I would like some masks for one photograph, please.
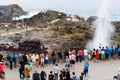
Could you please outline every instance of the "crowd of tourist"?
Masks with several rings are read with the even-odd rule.
[[[39,67],[44,67],[50,64],[56,65],[55,66],[53,70],[54,71],[50,71],[50,74],[47,76],[45,71],[41,71],[41,73],[38,73],[36,69],[34,74],[33,72],[33,80],[46,80],[48,77],[48,80],[79,80],[88,80],[88,76],[89,66],[90,65],[89,61],[92,60],[96,63],[96,62],[108,60],[114,58],[112,59],[120,58],[120,48],[106,47],[100,47],[97,49],[89,50],[85,48],[83,50],[81,49],[72,49],[69,51],[54,51],[51,53],[49,53],[45,51],[40,54],[35,53],[31,53],[13,52],[6,52],[7,63],[8,62],[9,62],[9,66],[11,70],[18,67],[18,63],[20,64],[19,69],[20,79],[29,80],[30,76],[30,73],[33,68],[33,66]],[[72,69],[74,70],[75,63],[78,62],[82,62],[84,59],[85,63],[84,61],[84,68],[82,73],[81,71],[80,77],[75,74],[75,72],[72,72],[72,75],[70,75],[70,70]],[[6,74],[5,73],[5,65],[2,54],[0,57],[0,67],[3,63],[4,65],[2,72],[0,68],[0,73]],[[63,70],[59,70],[58,62],[59,63],[65,63],[65,68]],[[2,78],[4,76],[0,76],[2,80]]]

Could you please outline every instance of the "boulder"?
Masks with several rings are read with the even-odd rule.
[[[0,16],[7,18],[10,18],[19,16],[25,14],[25,10],[24,12],[23,9],[19,6],[16,4],[10,4],[12,5],[8,5],[0,6]]]
[[[98,18],[96,16],[92,16],[88,18],[87,21],[89,22],[93,22]]]

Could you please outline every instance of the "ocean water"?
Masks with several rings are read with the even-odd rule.
[[[48,8],[50,9],[34,9],[30,10],[28,9],[29,10],[26,9],[27,13],[28,11],[28,15],[23,15],[19,17],[19,19],[28,18],[32,17],[32,16],[37,14],[42,11],[53,10],[62,12],[72,16],[77,15],[85,18],[86,19],[90,17],[91,16],[97,16],[97,13],[98,9],[94,9],[86,10],[88,9],[84,10],[84,9],[79,10],[73,9],[74,10],[68,9],[64,10],[62,9],[58,9],[50,8],[52,9]],[[111,21],[120,21],[120,9],[115,9],[117,10],[110,10],[109,12],[109,16]]]
[[[102,2],[104,2],[104,0],[16,0],[18,1],[14,0],[1,0],[0,3],[1,5],[16,4],[20,5],[23,9],[24,10],[30,12],[29,17],[30,17],[35,14],[33,14],[34,13],[36,14],[37,13],[41,11],[48,10],[54,10],[59,11],[72,15],[77,15],[85,17],[86,19],[91,16],[96,16],[100,8]],[[120,21],[120,0],[109,0],[109,7],[108,9],[111,21]]]

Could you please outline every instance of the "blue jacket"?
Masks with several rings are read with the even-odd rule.
[[[110,54],[109,48],[106,48],[105,50],[105,54]]]
[[[112,48],[109,49],[110,53],[110,54],[114,53],[114,49]]]
[[[85,62],[84,65],[84,69],[88,69],[89,67],[89,62]]]
[[[9,61],[13,61],[13,54],[9,53],[11,54],[8,54],[7,56],[9,59]]]
[[[17,62],[18,56],[17,55],[13,55],[13,61],[16,62]]]
[[[118,52],[119,55],[120,53],[120,49],[119,47],[117,52]]]

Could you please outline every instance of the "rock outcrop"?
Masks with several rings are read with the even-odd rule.
[[[36,15],[35,15],[32,17],[28,19],[24,19],[26,25],[32,26],[30,25],[35,26],[39,26],[49,23],[49,22],[54,20],[57,19],[67,18],[67,15],[64,13],[56,11],[49,10],[45,12],[40,12]]]
[[[20,34],[15,36],[17,37],[15,37],[11,35],[12,38],[10,38],[11,42],[13,40],[14,44],[16,41],[19,42],[26,40],[32,39],[36,39],[40,40],[42,45],[43,45],[49,49],[62,49],[77,48],[84,48],[84,47],[88,41],[88,40],[93,38],[93,33],[94,33],[91,27],[92,27],[93,22],[98,18],[95,16],[90,17],[86,20],[82,17],[80,17],[76,15],[75,18],[73,18],[64,13],[56,11],[49,10],[45,12],[41,12],[36,15],[33,16],[33,17],[26,19],[25,18],[23,22],[22,20],[14,21],[12,22],[10,28],[8,29],[12,29],[24,31],[22,29],[28,28],[32,27],[33,29],[30,31],[23,32],[19,33]],[[115,36],[113,40],[114,41],[118,44],[120,44],[120,21],[116,22],[115,20],[114,22],[112,22],[116,29]],[[3,13],[0,13],[1,16],[3,16]],[[20,37],[19,36],[19,35],[23,36],[22,38]],[[19,29],[18,27],[19,25]],[[21,41],[18,41],[19,40]]]
[[[0,17],[4,18],[8,18],[17,17],[21,15],[25,14],[25,10],[24,12],[23,9],[19,6],[15,4],[10,4],[12,5],[0,6]]]

